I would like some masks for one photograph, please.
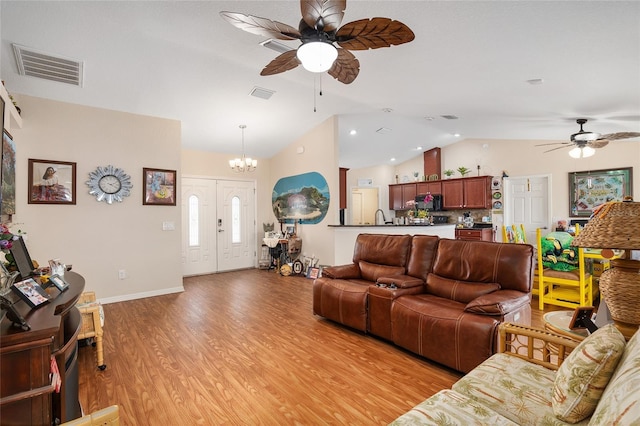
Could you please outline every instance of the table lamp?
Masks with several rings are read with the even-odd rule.
[[[621,202],[610,202],[597,207],[586,226],[572,242],[573,246],[588,248],[603,248],[602,256],[610,259],[613,255],[612,249],[635,250],[640,249],[640,202],[634,202],[629,199]],[[612,259],[611,268],[603,272],[600,278],[599,284],[602,297],[610,311],[612,320],[625,337],[629,338],[635,333],[640,324],[640,261],[628,259]]]

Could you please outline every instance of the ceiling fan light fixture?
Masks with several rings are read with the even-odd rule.
[[[580,158],[586,158],[594,155],[595,153],[595,149],[591,148],[592,147],[586,146],[582,147],[578,146],[569,151],[569,155],[573,158],[579,159]]]
[[[319,73],[327,71],[331,68],[338,55],[338,51],[331,43],[320,41],[313,41],[302,44],[297,51],[297,56],[306,70],[312,72]]]
[[[597,140],[601,135],[600,133],[592,132],[579,132],[572,135],[571,136],[571,140],[574,141],[580,141],[591,142]]]

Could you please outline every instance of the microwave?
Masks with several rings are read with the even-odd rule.
[[[443,201],[442,195],[438,194],[432,195],[432,200],[428,202],[425,201],[426,194],[421,194],[415,197],[416,209],[426,209],[430,211],[442,211],[442,199]]]

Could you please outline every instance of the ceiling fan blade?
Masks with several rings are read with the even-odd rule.
[[[569,147],[569,146],[566,145],[564,146],[559,147],[544,151],[543,153],[551,152],[557,150]]]
[[[351,22],[346,24],[339,29],[336,34],[336,41],[341,47],[351,50],[360,50],[375,49],[395,45],[399,45],[414,40],[415,36],[412,30],[407,26],[401,22],[386,18],[371,18]]]
[[[611,141],[611,140],[626,139],[631,138],[640,137],[640,133],[636,132],[619,132],[615,133],[607,134],[601,136],[599,139],[605,139]]]
[[[338,56],[333,65],[328,72],[332,77],[345,84],[350,84],[355,80],[359,73],[359,69],[360,65],[358,60],[350,51],[343,49],[338,49]]]
[[[602,148],[609,144],[609,140],[605,139],[598,139],[598,140],[586,143],[588,144],[586,145],[592,148]]]
[[[572,143],[568,142],[555,142],[553,143],[548,143],[534,145],[537,147],[538,146],[542,146],[559,145],[568,145]]]
[[[277,74],[296,68],[300,63],[296,55],[298,51],[294,50],[283,53],[278,56],[268,64],[265,67],[261,72],[260,75],[264,76]]]
[[[302,38],[299,30],[286,24],[264,18],[233,12],[222,11],[219,15],[234,26],[243,30],[260,36],[285,40],[293,40]]]
[[[311,28],[327,32],[335,31],[340,25],[342,21],[346,7],[346,0],[301,0],[300,3],[302,18],[305,23]]]

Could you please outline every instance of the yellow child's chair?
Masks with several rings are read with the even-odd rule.
[[[571,237],[566,233],[552,233],[542,236],[539,227],[536,232],[537,248],[538,287],[539,309],[544,311],[544,305],[549,304],[571,308],[582,306],[593,306],[592,275],[586,271],[584,253],[583,248],[575,248],[570,251],[559,246],[559,242],[553,237],[566,237],[559,234],[566,234],[567,242]],[[577,263],[574,258],[575,269],[569,270],[556,270],[546,266],[556,261],[568,251],[572,257],[577,253]],[[554,249],[548,250],[549,241],[553,241]],[[543,238],[547,240],[543,248]],[[576,236],[580,228],[576,227]]]
[[[104,315],[102,307],[100,303],[96,301],[95,292],[86,292],[81,294],[76,305],[81,314],[82,320],[82,326],[77,340],[88,339],[94,339],[93,345],[96,349],[97,366],[100,370],[104,370],[107,366],[104,362],[103,343],[103,329]]]

